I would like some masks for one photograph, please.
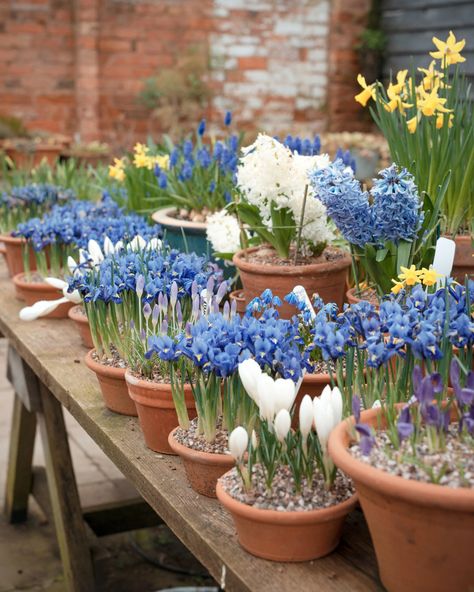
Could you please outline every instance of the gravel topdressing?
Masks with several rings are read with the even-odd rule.
[[[101,364],[105,366],[123,369],[127,369],[127,364],[120,356],[118,352],[114,346],[110,346],[110,350],[112,355],[110,358],[104,354],[101,358],[95,351],[92,353],[92,357],[96,362]]]
[[[190,422],[190,427],[187,431],[179,427],[174,436],[177,441],[184,446],[201,452],[225,454],[228,450],[228,431],[224,429],[219,424],[214,442],[209,443],[205,440],[204,436],[199,434],[197,428],[198,424],[197,417]]]
[[[461,440],[458,435],[458,423],[452,423],[446,436],[446,445],[445,450],[433,453],[429,450],[427,438],[425,436],[416,447],[416,457],[414,456],[411,443],[405,440],[399,450],[394,449],[389,440],[387,433],[383,431],[377,433],[375,437],[376,443],[369,456],[363,455],[358,444],[354,444],[350,449],[351,454],[359,460],[393,475],[412,480],[429,483],[435,482],[430,476],[430,472],[434,473],[436,481],[441,474],[439,481],[440,485],[453,488],[474,488],[474,439],[472,438],[468,441]]]
[[[278,468],[273,482],[271,491],[266,490],[264,472],[261,465],[254,465],[252,473],[252,490],[247,493],[243,487],[241,478],[235,468],[221,477],[220,481],[225,491],[235,500],[260,509],[267,509],[281,511],[296,511],[300,512],[326,508],[342,502],[350,498],[355,492],[352,481],[339,470],[331,490],[326,489],[322,475],[318,471],[315,475],[311,484],[303,480],[301,493],[296,493],[294,489],[294,483],[289,467],[283,466]]]

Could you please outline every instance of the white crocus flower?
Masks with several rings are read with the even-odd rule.
[[[332,389],[331,401],[334,418],[334,424],[335,426],[340,423],[342,419],[343,409],[343,400],[342,395],[340,390],[337,386]]]
[[[68,256],[67,261],[67,266],[69,270],[70,273],[73,274],[78,270],[76,269],[78,265],[74,258],[72,256]]]
[[[334,426],[334,416],[331,404],[328,399],[324,399],[322,397],[317,397],[313,400],[314,416],[314,421],[319,440],[323,449],[326,449],[328,438]]]
[[[259,409],[261,418],[271,424],[273,421],[275,414],[274,387],[274,382],[272,378],[263,372],[258,378],[257,383],[257,392]]]
[[[64,297],[56,300],[51,301],[47,301],[43,300],[37,302],[31,306],[25,307],[21,309],[19,314],[19,318],[24,321],[32,321],[47,315],[52,312],[60,305],[69,301]]]
[[[103,251],[105,255],[106,257],[115,253],[115,249],[113,244],[109,237],[107,235],[104,240],[104,246]]]
[[[296,393],[295,383],[290,379],[285,379],[279,378],[274,381],[273,392],[275,413],[278,413],[282,409],[290,411],[295,399]]]
[[[247,449],[249,440],[248,434],[246,430],[242,427],[238,425],[231,433],[229,437],[228,444],[229,450],[232,457],[238,462],[242,461],[244,455]]]
[[[238,364],[239,376],[245,390],[250,397],[258,404],[258,395],[257,384],[259,376],[263,373],[258,363],[254,359],[250,358]]]
[[[120,240],[115,244],[114,249],[115,254],[119,253],[123,248],[124,246],[124,244],[122,240]]]
[[[63,289],[68,287],[68,283],[58,278],[50,277],[46,277],[45,280],[46,283],[55,288],[62,291]]]
[[[284,441],[290,430],[291,426],[291,417],[289,413],[286,409],[281,409],[277,414],[274,421],[274,430],[277,437],[280,442]]]
[[[302,400],[300,405],[299,412],[299,428],[305,442],[312,428],[314,420],[314,416],[313,403],[311,398],[309,395],[305,395]]]
[[[147,245],[147,249],[152,250],[160,251],[162,248],[162,241],[155,237],[149,241]]]
[[[88,242],[88,250],[89,256],[92,261],[93,265],[99,265],[103,261],[104,257],[102,250],[100,246],[96,240],[90,239]]]
[[[140,235],[136,235],[129,244],[129,249],[133,251],[140,251],[144,250],[147,244],[145,240]]]

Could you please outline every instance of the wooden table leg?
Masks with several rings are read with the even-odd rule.
[[[68,592],[91,592],[95,589],[92,562],[86,534],[72,462],[62,408],[60,403],[45,386],[40,385],[41,409],[38,413],[38,420],[44,451],[46,466],[46,470],[56,533]]]
[[[19,396],[15,393],[11,433],[6,485],[4,512],[9,523],[21,522],[27,519],[28,499],[31,489],[32,477],[32,461],[36,430],[36,414],[28,411]]]

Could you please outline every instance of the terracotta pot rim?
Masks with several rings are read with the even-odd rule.
[[[58,289],[52,286],[46,282],[28,282],[23,280],[24,276],[27,275],[23,272],[21,272],[12,277],[12,279],[14,284],[18,287],[25,290],[32,292],[44,292],[46,291],[58,294],[58,298],[62,297],[62,292]]]
[[[170,215],[170,213],[176,211],[176,207],[170,206],[172,207],[161,208],[153,213],[151,217],[157,223],[162,225],[169,226],[191,230],[205,231],[207,228],[207,222],[194,222],[187,220],[180,220]]]
[[[314,383],[321,383],[327,384],[328,381],[330,381],[330,375],[326,373],[308,373],[308,372],[303,376],[303,380],[301,385],[300,390],[305,382]]]
[[[125,379],[128,384],[134,386],[140,386],[148,390],[157,391],[167,391],[171,392],[171,383],[168,382],[162,383],[137,377],[132,374],[128,367],[125,372]],[[184,387],[186,391],[192,391],[191,384],[185,382]]]
[[[356,484],[360,482],[363,486],[382,491],[388,497],[394,497],[414,504],[445,509],[452,511],[474,511],[474,489],[457,489],[430,483],[424,483],[394,475],[371,466],[355,458],[348,452],[347,447],[350,437],[347,431],[348,421],[354,423],[354,417],[344,420],[333,429],[330,435],[328,445],[329,453],[336,465],[354,480]],[[381,409],[370,409],[361,413],[361,421],[371,420],[381,413]]]
[[[82,308],[82,304],[77,304],[69,309],[68,314],[69,318],[75,322],[81,324],[87,325],[89,324],[87,316],[78,312],[77,311],[76,313],[77,309]]]
[[[256,508],[236,500],[229,494],[225,490],[221,483],[222,476],[217,482],[216,491],[217,497],[222,504],[232,513],[253,521],[263,523],[279,523],[285,525],[296,525],[312,523],[318,523],[330,521],[346,515],[353,510],[358,501],[357,491],[348,499],[338,504],[326,508],[304,511],[281,511],[266,509]]]
[[[241,289],[234,290],[229,293],[229,298],[232,298],[236,300],[241,300],[245,301],[244,291],[243,288],[239,288]]]
[[[178,455],[185,458],[186,460],[205,465],[209,465],[234,466],[234,460],[230,455],[219,453],[209,453],[195,450],[187,447],[179,443],[174,437],[174,433],[177,431],[178,427],[175,427],[170,433],[168,437],[168,442],[172,450]]]
[[[337,249],[345,255],[340,259],[330,262],[308,264],[308,265],[285,266],[271,265],[263,265],[249,262],[245,259],[244,255],[257,251],[262,245],[240,250],[234,254],[232,261],[237,268],[247,272],[254,273],[258,272],[260,275],[285,276],[293,276],[310,275],[327,271],[338,271],[347,268],[351,265],[351,258],[350,254],[341,249]]]
[[[84,359],[86,364],[88,368],[94,372],[99,375],[106,376],[117,379],[125,379],[125,375],[126,369],[122,368],[116,368],[109,366],[104,365],[97,362],[93,359],[92,355],[95,351],[95,347],[87,352]]]
[[[26,240],[22,237],[15,237],[10,234],[0,234],[0,242],[7,244],[26,244]]]

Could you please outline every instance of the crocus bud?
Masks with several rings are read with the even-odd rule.
[[[229,449],[230,453],[234,459],[238,462],[242,460],[245,453],[247,449],[249,440],[247,431],[242,427],[238,425],[231,433],[229,437],[228,444]]]
[[[288,434],[291,426],[291,417],[289,413],[286,409],[281,409],[277,414],[274,421],[274,430],[277,437],[280,442],[283,442]]]
[[[143,313],[145,320],[148,320],[151,315],[152,312],[150,304],[148,302],[144,305],[143,309]]]
[[[227,282],[223,281],[219,286],[216,296],[217,303],[219,304],[227,293],[228,287]]]
[[[251,439],[251,444],[253,449],[255,450],[258,446],[258,441],[257,436],[255,430],[252,430]]]
[[[183,318],[182,310],[180,301],[177,301],[176,306],[176,314],[177,322],[181,325]]]
[[[206,298],[210,300],[214,292],[215,281],[214,276],[211,275],[208,280],[207,282],[206,289]]]
[[[314,418],[314,422],[319,440],[323,448],[325,448],[329,437],[329,435],[334,426],[334,417],[332,408],[329,399],[324,399],[321,397],[317,397],[313,400]]]
[[[236,315],[237,311],[237,303],[236,299],[232,299],[231,306],[231,317],[233,317]]]
[[[91,239],[88,242],[88,249],[89,255],[94,265],[98,265],[102,262],[104,258],[100,245],[95,240]]]
[[[145,282],[145,279],[143,275],[139,274],[136,278],[136,291],[138,298],[141,298],[143,294]]]
[[[334,426],[338,424],[342,420],[343,406],[343,400],[342,395],[340,390],[337,386],[332,389],[331,401],[334,417]]]
[[[158,304],[155,303],[152,313],[152,324],[154,328],[157,325],[159,317],[160,310]]]
[[[230,316],[230,306],[228,301],[227,300],[224,304],[223,309],[223,315],[227,320]]]
[[[305,440],[310,432],[314,421],[313,403],[309,395],[305,395],[302,400],[300,405],[299,412],[299,428]]]
[[[253,359],[250,358],[238,364],[238,370],[240,379],[244,388],[247,393],[254,401],[258,403],[258,394],[257,385],[258,377],[263,373],[258,363]]]
[[[170,303],[172,308],[174,308],[176,304],[178,295],[178,287],[177,282],[173,281],[171,286],[170,293]]]
[[[272,378],[263,372],[257,379],[257,399],[260,411],[260,417],[270,423],[273,421],[275,415],[274,394],[273,396],[274,386],[274,382]]]
[[[295,384],[291,379],[285,379],[279,378],[274,381],[273,394],[274,400],[275,412],[278,413],[282,409],[290,410],[293,404],[296,395]]]
[[[112,255],[115,253],[115,249],[113,244],[109,237],[107,235],[104,239],[104,254],[107,256]]]

